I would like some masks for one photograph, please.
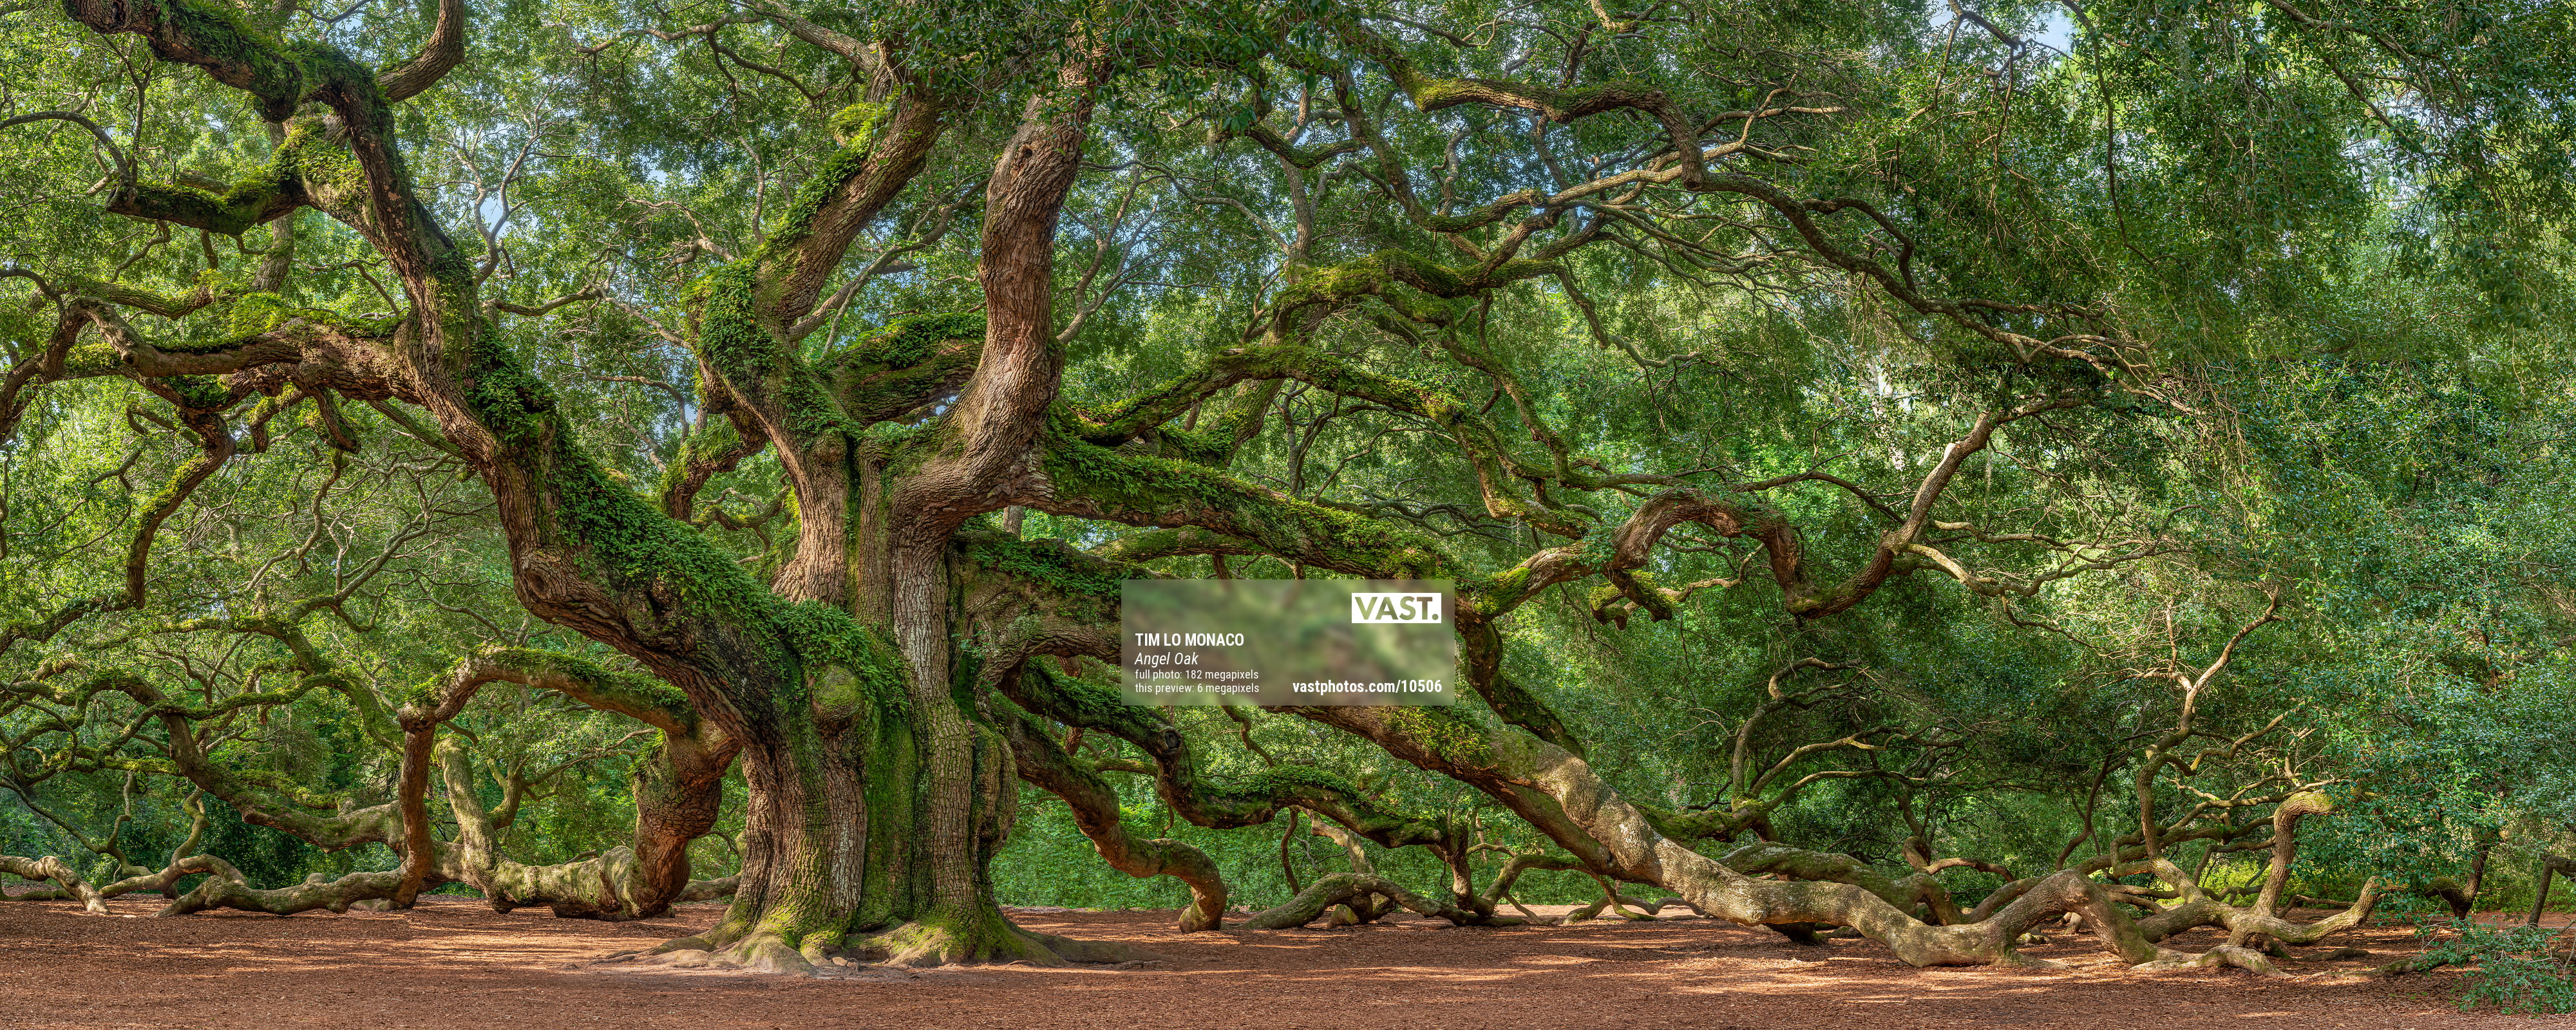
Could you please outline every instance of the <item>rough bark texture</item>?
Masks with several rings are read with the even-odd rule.
[[[1457,925],[1474,925],[1486,921],[1481,914],[1426,899],[1381,876],[1357,872],[1327,874],[1285,903],[1245,919],[1242,928],[1250,930],[1288,929],[1309,924],[1334,907],[1368,899],[1372,895],[1389,898],[1397,905],[1425,916],[1446,919]]]
[[[405,876],[402,870],[350,873],[336,880],[311,882],[279,888],[263,889],[250,886],[237,870],[218,859],[208,859],[209,873],[200,884],[157,913],[169,917],[222,908],[286,915],[315,910],[342,912],[363,901],[393,902]],[[445,882],[433,877],[430,887]]]
[[[660,951],[771,972],[798,972],[848,952],[899,963],[1113,961],[1133,953],[1019,931],[995,907],[989,873],[1025,780],[1064,795],[1105,858],[1134,875],[1178,875],[1194,891],[1185,929],[1218,926],[1225,889],[1204,855],[1124,833],[1107,786],[990,690],[1042,718],[1112,734],[1144,751],[1162,799],[1200,826],[1245,826],[1302,808],[1335,840],[1432,848],[1451,872],[1450,902],[1430,902],[1364,869],[1326,877],[1251,925],[1300,925],[1340,906],[1365,919],[1380,899],[1460,923],[1488,922],[1504,891],[1472,888],[1473,827],[1460,817],[1409,818],[1333,775],[1283,766],[1223,783],[1173,727],[1031,657],[1115,657],[1117,558],[1256,553],[1341,575],[1462,579],[1457,619],[1468,686],[1502,724],[1439,708],[1281,708],[1483,792],[1604,883],[1654,884],[1703,914],[1797,934],[1851,926],[1915,965],[2005,963],[2038,921],[2073,911],[2126,963],[2246,964],[2240,947],[2177,957],[2154,943],[2194,920],[2227,925],[2231,942],[2317,938],[2367,916],[2372,892],[2342,916],[2300,928],[2275,917],[2302,815],[2325,810],[2321,795],[2283,798],[2273,819],[2272,869],[2250,910],[2191,895],[2143,923],[2127,913],[2141,898],[2090,879],[2127,857],[2022,880],[1963,914],[1929,865],[1900,880],[1837,857],[1757,845],[1714,860],[1692,845],[1757,827],[1789,794],[1738,756],[1728,810],[1692,817],[1631,802],[1593,771],[1578,734],[1502,670],[1498,621],[1548,587],[1599,576],[1603,619],[1668,618],[1693,588],[1658,587],[1647,570],[1663,537],[1684,524],[1757,546],[1785,613],[1811,620],[1850,610],[1896,578],[1933,569],[1988,597],[2037,589],[1976,572],[1932,545],[1960,526],[1934,518],[1950,480],[2009,423],[2089,403],[2092,386],[2022,398],[1984,412],[1928,466],[1900,508],[1855,489],[1887,522],[1839,582],[1820,582],[1798,526],[1750,497],[1779,483],[1705,489],[1659,474],[1615,476],[1569,450],[1504,363],[1458,340],[1453,304],[1553,277],[1589,312],[1560,258],[1601,238],[1599,224],[1530,244],[1595,194],[1662,188],[1748,200],[1788,227],[1776,238],[1921,315],[2034,357],[2121,365],[2125,344],[2084,309],[1933,296],[1912,273],[1841,244],[1817,219],[1859,203],[1801,198],[1752,175],[1713,168],[1695,115],[1662,92],[1613,82],[1571,91],[1432,75],[1361,19],[1326,13],[1316,22],[1345,52],[1308,73],[1333,86],[1344,125],[1400,221],[1475,256],[1460,268],[1392,249],[1325,270],[1298,259],[1241,338],[1161,386],[1095,411],[1058,403],[1065,356],[1054,308],[1056,229],[1082,164],[1112,48],[1077,31],[1056,50],[1051,87],[1031,90],[985,186],[977,270],[982,312],[906,319],[827,355],[802,346],[818,297],[853,242],[921,170],[963,98],[906,69],[899,41],[855,41],[777,10],[781,27],[848,60],[870,91],[767,242],[697,284],[691,339],[708,420],[650,501],[582,450],[550,387],[496,339],[471,261],[418,198],[389,105],[430,88],[462,55],[463,5],[447,0],[420,55],[379,76],[337,51],[255,37],[209,0],[68,0],[66,12],[98,33],[141,35],[155,54],[241,91],[285,133],[260,177],[209,206],[127,181],[110,210],[224,234],[312,206],[357,234],[399,282],[408,310],[389,326],[296,310],[218,346],[161,351],[95,298],[69,303],[43,358],[11,373],[0,418],[15,419],[22,386],[62,378],[71,342],[95,330],[116,361],[83,374],[135,376],[177,406],[203,453],[183,467],[180,495],[233,456],[224,410],[261,394],[416,406],[493,496],[518,598],[533,614],[623,652],[658,679],[642,686],[560,668],[466,673],[394,713],[361,710],[361,730],[404,757],[394,804],[324,817],[197,754],[183,717],[163,708],[175,768],[252,819],[331,846],[382,840],[403,851],[404,868],[263,892],[220,870],[171,908],[288,911],[382,899],[406,905],[436,882],[471,882],[502,907],[548,903],[561,914],[633,919],[713,887],[689,883],[685,845],[710,824],[725,763],[739,757],[750,794],[732,905],[716,927]],[[498,853],[515,801],[485,809],[471,760],[436,737],[481,681],[516,677],[646,721],[664,740],[639,777],[633,848],[562,866],[530,869]],[[1557,540],[1491,575],[1409,527],[1372,521],[1224,472],[1289,380],[1419,420],[1455,444],[1487,516]],[[1469,104],[1567,122],[1625,111],[1651,120],[1670,152],[1557,197],[1531,190],[1462,215],[1430,212],[1350,79],[1365,64],[1424,112]],[[708,477],[767,448],[793,491],[797,536],[773,582],[758,582],[684,519]],[[1400,338],[1440,328],[1448,354],[1513,400],[1517,429],[1450,394],[1337,354],[1309,334],[1329,316],[1365,311]],[[1096,557],[989,537],[973,520],[1011,506],[1153,528]],[[2174,881],[2153,787],[2192,727],[2190,701],[2139,775],[2139,862]],[[1596,526],[1547,492],[1647,487],[1631,514]],[[1214,432],[1166,427],[1227,389],[1240,401]],[[2078,569],[2157,553],[2057,545]],[[458,837],[438,842],[427,808],[433,782],[443,785]],[[1300,169],[1316,165],[1266,128],[1252,138]],[[1468,237],[1525,207],[1534,213],[1486,247]],[[140,549],[125,594],[66,615],[139,603]],[[183,396],[177,377],[225,377]],[[146,511],[146,540],[171,503]]]
[[[152,0],[139,4],[72,4],[69,14],[99,32],[143,35],[160,59],[198,66],[289,126],[268,191],[242,211],[153,213],[212,230],[313,205],[358,233],[398,279],[411,310],[391,331],[365,330],[302,312],[217,353],[165,354],[131,333],[109,333],[132,376],[225,375],[233,396],[290,390],[416,404],[493,492],[522,602],[535,614],[616,647],[674,686],[723,743],[695,755],[666,727],[661,779],[642,784],[636,852],[545,872],[513,866],[491,852],[487,820],[457,789],[469,771],[424,736],[434,717],[383,735],[407,754],[401,808],[342,838],[397,841],[409,854],[381,888],[407,900],[443,875],[479,880],[501,904],[541,903],[613,919],[655,910],[687,888],[680,847],[708,806],[699,785],[723,767],[716,750],[737,750],[752,794],[733,909],[707,937],[728,963],[791,972],[844,947],[905,962],[1100,957],[1097,949],[1051,943],[1011,929],[991,902],[986,866],[1007,827],[1014,767],[1000,734],[973,709],[974,663],[958,656],[949,534],[1024,478],[1061,361],[1051,335],[1049,260],[1057,214],[1079,166],[1092,72],[1078,60],[1065,66],[1072,106],[1037,105],[992,178],[984,224],[986,317],[942,320],[815,368],[795,346],[796,327],[853,238],[912,178],[942,130],[944,106],[881,47],[866,58],[891,95],[858,123],[763,251],[708,277],[697,343],[709,395],[752,429],[741,440],[774,448],[795,490],[802,527],[795,559],[771,590],[614,481],[576,446],[547,386],[488,338],[471,264],[417,198],[387,107],[452,67],[457,19],[442,17],[439,39],[380,87],[340,54],[247,36],[194,0]],[[969,365],[963,396],[937,436],[889,447],[855,419],[896,417],[952,388]],[[351,900],[380,886],[368,879],[265,896],[234,883],[201,888],[196,903],[276,908]],[[421,833],[434,765],[464,826],[454,849]],[[333,110],[334,130],[295,112],[311,102]],[[979,351],[949,343],[971,331],[982,339]]]
[[[32,859],[16,856],[0,855],[0,871],[35,881],[51,881],[58,884],[63,896],[82,903],[86,911],[92,914],[106,914],[103,896],[72,868],[57,857],[47,856]]]

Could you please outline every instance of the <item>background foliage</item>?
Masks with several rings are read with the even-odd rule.
[[[2153,540],[2158,554],[2000,600],[1917,575],[1853,612],[1810,622],[1785,613],[1735,545],[1699,538],[1657,557],[1663,582],[1738,576],[1664,621],[1601,621],[1577,584],[1511,615],[1506,670],[1581,728],[1617,788],[1675,809],[1722,805],[1735,734],[1774,673],[1805,657],[1850,664],[1863,687],[1765,721],[1747,740],[1763,758],[1883,726],[1905,736],[1802,758],[1789,775],[1835,770],[1770,816],[1780,839],[1899,870],[1909,836],[2023,872],[2061,866],[2089,831],[2136,824],[2123,769],[2175,705],[2159,663],[2201,664],[2276,593],[2290,620],[2256,634],[2201,711],[2227,734],[2284,722],[2203,788],[2279,774],[2331,782],[2340,809],[2314,826],[2297,891],[2346,897],[2364,876],[2453,877],[2490,846],[2489,904],[2527,905],[2535,856],[2576,844],[2576,491],[2564,307],[2567,104],[2563,4],[2340,8],[2347,33],[2306,32],[2295,11],[2143,2],[2080,9],[2004,3],[1969,21],[1944,5],[1696,4],[1600,39],[1596,60],[1710,99],[1757,105],[1775,80],[1836,98],[1838,109],[1767,138],[1799,191],[1879,198],[1945,289],[2073,300],[2117,312],[2158,357],[2150,387],[2020,425],[1968,467],[1946,516],[2070,538]],[[701,273],[758,247],[831,147],[831,121],[855,97],[845,67],[762,22],[658,39],[729,11],[586,1],[481,8],[464,67],[399,113],[433,207],[481,234],[488,292],[524,306],[588,289],[578,303],[497,323],[616,477],[647,489],[703,421],[682,340]],[[519,610],[489,499],[398,412],[342,407],[367,446],[349,453],[311,406],[268,425],[261,459],[227,466],[160,528],[151,603],[0,654],[0,680],[36,684],[81,668],[129,670],[206,704],[282,689],[199,727],[221,762],[358,807],[387,798],[395,762],[357,709],[400,697],[478,647],[505,644],[624,662]],[[2095,374],[2072,362],[2016,363],[1987,340],[1898,310],[1840,271],[1796,258],[1742,213],[1712,200],[1694,211],[1727,261],[1696,265],[1600,246],[1570,260],[1616,346],[1595,337],[1569,294],[1540,282],[1501,291],[1473,313],[1473,332],[1532,389],[1531,413],[1604,466],[1749,482],[1821,468],[1874,488],[1908,481],[1998,396]],[[1123,78],[1059,239],[1068,394],[1102,404],[1170,378],[1233,337],[1283,272],[1419,242],[1345,161],[1296,182],[1239,135],[1256,115],[1240,87],[1178,67]],[[384,318],[394,300],[355,236],[310,213],[225,238],[101,214],[102,150],[70,122],[0,129],[0,264],[49,281],[104,280],[226,297],[227,315],[145,322],[175,343],[217,339],[260,313],[243,288],[272,254],[294,266],[270,302]],[[138,384],[108,378],[48,387],[0,448],[0,623],[24,620],[117,584],[140,511],[194,450]],[[189,834],[192,790],[154,763],[153,728],[113,696],[67,710],[19,692],[0,702],[0,851],[156,868]],[[83,111],[153,177],[228,182],[275,146],[238,95],[34,4],[0,7],[0,114]],[[1508,565],[1533,537],[1474,512],[1471,471],[1416,419],[1292,385],[1234,468],[1297,497],[1408,510],[1464,553]],[[485,767],[536,785],[502,846],[528,863],[570,860],[623,839],[636,726],[535,690],[497,686],[454,724]],[[836,350],[908,315],[972,308],[979,183],[1017,111],[980,111],[850,262],[871,275],[807,346]],[[1476,813],[1500,845],[1536,842],[1470,791],[1300,720],[1183,713],[1221,774],[1291,763],[1334,770],[1409,811]],[[1184,889],[1105,868],[1055,799],[1027,791],[997,885],[1010,904],[1178,907]],[[1115,775],[1131,826],[1207,850],[1246,904],[1266,905],[1346,861],[1331,843],[1279,824],[1220,832],[1174,819],[1141,776]],[[1519,117],[1467,109],[1403,123],[1395,139],[1461,197],[1488,197],[1544,180]],[[750,569],[777,569],[795,515],[765,454],[710,487],[703,531]],[[1026,59],[1029,12],[961,2],[812,14],[832,26],[899,18],[931,53]],[[381,845],[327,852],[210,805],[201,845],[265,884],[392,864]],[[1456,59],[1475,74],[1593,17],[1582,5],[1400,5],[1482,41]],[[262,28],[391,61],[427,29],[423,10],[363,4],[339,18],[293,4],[240,12]],[[1496,393],[1481,375],[1346,318],[1318,335],[1352,360],[1479,400]],[[1879,526],[1852,494],[1811,484],[1772,495],[1823,561],[1866,550]],[[1237,11],[1195,6],[1119,45],[1145,56],[1232,45],[1198,35]],[[14,364],[51,326],[24,279],[0,279],[0,332]],[[1028,513],[1018,532],[1096,546],[1124,528]],[[297,646],[328,654],[344,682],[283,685],[272,671]],[[1531,873],[1521,901],[1580,901],[1598,889],[1575,873]],[[1391,877],[1428,886],[1438,866],[1415,850],[1374,856]],[[1276,199],[1308,190],[1313,238],[1290,246]],[[692,854],[709,874],[730,868],[732,814]],[[2213,887],[2254,878],[2253,858],[2216,859]],[[1277,559],[1237,559],[1228,575],[1303,575]],[[297,639],[236,628],[293,609]],[[1586,122],[1565,132],[1596,147],[1632,129]],[[1219,574],[1198,557],[1160,560],[1169,575]],[[1095,736],[1089,758],[1138,757]]]

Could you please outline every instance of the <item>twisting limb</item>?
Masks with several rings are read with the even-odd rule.
[[[63,894],[71,899],[80,901],[89,914],[108,914],[103,895],[67,864],[57,857],[47,856],[32,859],[16,856],[0,855],[0,871],[34,881],[50,880],[58,884]]]
[[[2279,620],[2280,592],[2271,590],[2267,606],[2259,616],[2237,631],[2210,663],[2198,670],[2169,674],[2183,692],[2174,728],[2145,748],[2144,760],[2134,774],[2135,796],[2139,808],[2142,839],[2149,861],[2160,857],[2155,810],[2154,784],[2167,765],[2179,765],[2187,776],[2198,761],[2185,762],[2172,752],[2197,734],[2194,724],[2199,697],[2211,682],[2228,667],[2239,645],[2258,629]],[[2236,741],[2227,750],[2228,755],[2272,729],[2268,727]],[[2276,862],[2282,876],[2286,876],[2286,863]],[[2268,892],[2276,896],[2279,888],[2273,885]],[[2260,907],[2268,913],[2269,900]]]
[[[1348,872],[1325,875],[1287,902],[1245,919],[1241,928],[1253,930],[1292,929],[1312,922],[1334,906],[1365,900],[1372,895],[1393,899],[1395,904],[1418,914],[1466,925],[1486,922],[1488,917],[1450,905],[1429,901],[1384,877],[1366,873]]]
[[[392,900],[404,876],[400,870],[349,873],[336,880],[310,882],[280,888],[264,889],[251,887],[235,868],[211,856],[199,856],[206,860],[208,874],[200,884],[160,911],[158,916],[173,917],[221,908],[286,915],[319,909],[341,914],[359,902]]]
[[[111,159],[118,181],[123,189],[131,189],[135,181],[135,171],[129,158],[100,125],[78,112],[62,111],[46,111],[15,116],[0,121],[0,129],[47,120],[57,120],[76,124],[89,132]],[[37,282],[40,292],[52,293],[33,273],[15,272]]]
[[[2250,913],[2252,919],[2241,925],[2232,925],[2228,944],[2243,945],[2254,932],[2253,922],[2273,918],[2294,861],[2297,848],[2296,826],[2305,816],[2331,812],[2334,803],[2321,792],[2303,791],[2284,800],[2276,806],[2272,819],[2272,850],[2262,888]],[[2153,862],[2158,859],[2151,830],[2147,836],[2148,861]]]
[[[1030,542],[999,535],[969,537],[978,570],[966,592],[966,605],[980,624],[1009,626],[1010,630],[985,643],[991,687],[1022,709],[1066,725],[1110,734],[1137,746],[1153,760],[1153,765],[1099,765],[1154,775],[1158,794],[1176,813],[1198,825],[1220,828],[1262,824],[1290,806],[1304,809],[1339,825],[1317,824],[1318,834],[1354,833],[1388,847],[1427,846],[1452,868],[1457,906],[1489,918],[1491,905],[1462,878],[1470,831],[1461,819],[1413,819],[1391,811],[1340,777],[1301,765],[1273,765],[1251,775],[1223,781],[1209,775],[1188,743],[1161,710],[1125,705],[1110,688],[1027,658],[1042,654],[1110,659],[1118,654],[1114,638],[1097,627],[1106,601],[1065,596],[1070,574],[1053,583],[1009,571],[1042,563],[1093,576],[1118,575],[1118,566],[1051,541]],[[1025,730],[1040,756],[1056,745],[1044,732]],[[1094,837],[1105,854],[1138,846]],[[1108,832],[1112,806],[1103,809],[1101,831]]]
[[[514,649],[488,649],[459,663],[425,696],[403,707],[396,715],[404,734],[398,799],[403,819],[402,876],[393,901],[406,908],[431,879],[462,881],[474,886],[498,912],[544,903],[558,916],[622,921],[658,917],[685,895],[717,888],[691,880],[687,844],[711,829],[721,804],[721,778],[740,746],[695,712],[675,690],[644,677],[613,672],[565,655]],[[629,845],[611,848],[593,857],[555,866],[530,866],[509,859],[498,851],[498,819],[478,798],[470,757],[451,740],[439,741],[436,727],[456,717],[486,684],[506,681],[563,694],[584,704],[642,721],[661,735],[660,745],[636,764],[633,788],[637,816]],[[458,834],[452,844],[434,841],[425,806],[431,766],[439,771]],[[515,790],[503,808],[516,806]]]
[[[427,90],[463,60],[467,11],[463,0],[440,0],[432,33],[413,57],[377,75],[376,85],[388,103],[399,103]]]
[[[1387,848],[1420,845],[1447,848],[1467,831],[1455,821],[1411,818],[1388,809],[1355,786],[1328,772],[1301,765],[1278,766],[1234,779],[1220,779],[1207,772],[1187,741],[1158,709],[1122,704],[1109,687],[1051,671],[1034,662],[1022,667],[1020,676],[997,685],[1012,701],[1049,719],[1122,738],[1142,750],[1153,760],[1132,770],[1154,774],[1158,795],[1191,823],[1216,829],[1264,824],[1288,807],[1302,808]]]
[[[174,900],[179,896],[174,884],[188,875],[205,873],[239,875],[227,872],[232,868],[220,859],[209,855],[193,854],[172,861],[161,870],[149,871],[99,886],[91,893],[101,899],[112,898],[135,892],[152,891],[163,893]],[[67,890],[48,890],[20,896],[24,900],[83,900],[78,892]]]
[[[2535,862],[2535,900],[2524,925],[2537,926],[2541,914],[2545,907],[2555,876],[2562,875],[2576,882],[2576,859],[2544,853]]]
[[[1648,816],[1595,777],[1582,759],[1530,736],[1486,731],[1467,721],[1441,718],[1442,709],[1386,709],[1355,707],[1299,707],[1289,712],[1361,735],[1401,758],[1483,790],[1605,876],[1666,887],[1709,916],[1751,925],[1822,923],[1855,927],[1914,965],[2024,963],[2013,946],[2039,920],[2076,910],[2105,932],[2103,947],[2133,964],[2156,959],[2155,946],[2139,934],[2135,922],[2119,912],[2114,894],[2074,869],[2043,878],[1980,921],[1951,926],[1927,925],[1873,892],[1847,883],[1761,880],[1746,876],[1657,832]]]
[[[1076,825],[1112,867],[1139,879],[1170,874],[1189,887],[1193,900],[1179,915],[1177,930],[1188,932],[1221,929],[1228,893],[1220,870],[1204,853],[1187,844],[1171,839],[1140,839],[1128,832],[1121,821],[1118,796],[1111,786],[1065,751],[1036,719],[1014,707],[1000,714],[1020,778],[1067,801]]]

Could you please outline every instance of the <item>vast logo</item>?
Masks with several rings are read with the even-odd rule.
[[[1351,595],[1351,619],[1355,623],[1442,623],[1442,593],[1368,593],[1356,592]]]

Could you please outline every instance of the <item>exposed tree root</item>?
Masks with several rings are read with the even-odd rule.
[[[59,892],[56,896],[80,901],[90,914],[108,914],[102,895],[66,863],[57,857],[48,856],[32,859],[15,856],[0,855],[0,871],[33,881],[51,881],[59,885]]]
[[[2150,941],[2159,941],[2186,930],[2202,926],[2217,926],[2229,929],[2231,941],[2259,937],[2268,943],[2263,950],[2286,957],[2286,945],[2307,946],[2367,921],[2381,894],[2376,879],[2366,883],[2359,898],[2343,911],[2310,924],[2297,924],[2272,914],[2261,905],[2245,909],[2220,902],[2203,892],[2195,881],[2168,860],[2159,859],[2150,865],[2153,872],[2174,888],[2180,897],[2175,905],[2137,920],[2138,931]]]
[[[178,859],[162,870],[140,874],[94,887],[58,858],[27,859],[0,855],[0,870],[29,879],[49,879],[61,886],[20,896],[20,900],[77,900],[92,914],[108,914],[104,900],[135,892],[169,891],[179,879],[205,873],[207,879],[156,914],[163,917],[184,915],[213,908],[236,908],[284,915],[323,907],[337,913],[361,902],[390,898],[392,894],[379,892],[377,879],[396,873],[358,873],[327,884],[316,880],[288,888],[265,890],[250,887],[237,869],[219,857],[201,854]]]
[[[735,893],[740,877],[736,875],[707,880],[693,880],[672,900],[673,904],[697,902],[729,897]]]
[[[1148,963],[1168,961],[1166,956],[1132,945],[1111,941],[1085,941],[1031,931],[1014,927],[1015,933],[1035,941],[1069,962],[1087,964],[1109,964]]]
[[[2428,954],[2419,954],[2378,966],[2354,971],[2320,974],[2326,977],[2340,979],[2384,979],[2427,972],[2449,964],[2432,958]]]
[[[667,913],[672,904],[730,896],[740,877],[688,882],[676,891],[656,882],[638,868],[645,862],[631,849],[620,845],[586,859],[555,865],[530,867],[486,851],[481,866],[450,870],[450,878],[472,884],[495,911],[507,912],[524,907],[546,906],[558,918],[583,918],[614,922],[651,918]]]
[[[719,728],[633,679],[550,654],[488,648],[461,662],[445,676],[434,693],[401,708],[396,718],[404,735],[400,791],[401,840],[392,841],[405,856],[405,879],[393,900],[406,908],[433,876],[470,884],[500,913],[545,904],[557,917],[625,921],[659,916],[692,891],[714,889],[690,880],[687,845],[710,829],[721,806],[722,776],[739,749]],[[532,786],[516,769],[498,777],[502,791],[498,808],[486,808],[473,758],[455,739],[439,737],[438,727],[458,715],[486,684],[500,680],[561,693],[594,708],[628,715],[660,731],[661,741],[633,770],[636,817],[630,842],[573,862],[541,866],[516,862],[498,848]],[[453,842],[434,841],[426,803],[433,778],[443,786],[457,830]]]
[[[1304,926],[1321,917],[1334,906],[1367,901],[1372,894],[1392,899],[1396,905],[1423,915],[1448,920],[1457,925],[1520,925],[1524,920],[1508,917],[1488,916],[1450,904],[1432,902],[1380,876],[1364,873],[1334,873],[1321,878],[1289,901],[1246,919],[1241,925],[1246,929],[1286,929]]]
[[[1924,906],[1936,924],[1951,925],[1975,921],[1962,914],[1948,892],[1937,880],[1938,868],[1898,878],[1888,877],[1850,855],[1811,851],[1763,841],[1734,848],[1719,858],[1720,863],[1745,875],[1781,874],[1797,880],[1845,883],[1860,887],[1902,909]],[[1953,863],[1940,869],[1970,865],[1966,860],[1944,860]]]
[[[1605,908],[1623,919],[1637,921],[1655,919],[1666,907],[1683,907],[1697,913],[1698,909],[1685,899],[1678,897],[1666,897],[1650,902],[1630,896],[1605,893],[1601,898],[1584,907],[1569,912],[1557,921],[1559,925],[1568,925],[1600,917]]]
[[[2268,978],[2284,978],[2290,975],[2281,971],[2263,953],[2241,946],[2219,945],[2204,953],[2191,954],[2158,949],[2158,959],[2131,967],[2134,971],[2157,972],[2230,967],[2239,968]]]
[[[319,909],[341,914],[360,901],[393,900],[404,876],[401,870],[351,873],[332,881],[307,883],[269,890],[251,887],[232,866],[210,856],[198,856],[210,862],[209,874],[200,884],[156,914],[161,917],[174,917],[217,908],[227,908],[284,915]],[[448,882],[441,877],[432,884]]]
[[[912,967],[928,967],[955,964],[1024,962],[1045,966],[1060,966],[1083,960],[1058,952],[1048,941],[993,918],[961,926],[943,922],[915,922],[848,940],[848,952],[884,964]],[[1129,961],[1130,957],[1094,959],[1094,961]],[[1085,953],[1067,940],[1068,950]]]
[[[864,935],[810,934],[793,945],[781,934],[762,930],[725,943],[702,936],[681,938],[644,951],[614,954],[603,960],[686,968],[708,968],[777,975],[816,976],[859,967],[922,968],[950,965],[1020,963],[1054,967],[1076,964],[1132,965],[1166,961],[1161,955],[1120,942],[1084,941],[1031,931],[994,919],[996,925],[965,928],[930,922],[915,922]]]

